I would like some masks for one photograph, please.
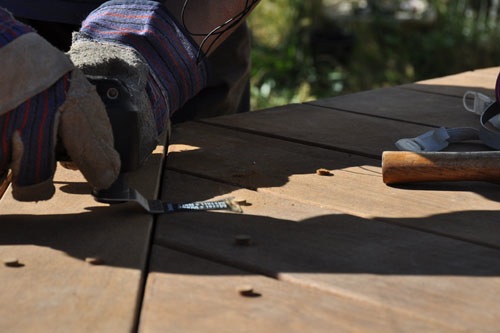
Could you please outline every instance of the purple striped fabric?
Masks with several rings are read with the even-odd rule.
[[[24,150],[18,176],[14,181],[17,185],[22,186],[32,185],[50,179],[55,169],[54,143],[54,120],[58,109],[64,101],[68,89],[70,73],[68,73],[59,80],[51,87],[26,101],[15,109],[12,110],[0,117],[0,175],[5,174],[9,166],[12,154],[12,135],[17,131],[21,138]]]
[[[107,2],[91,13],[83,23],[80,32],[83,38],[100,42],[105,41],[130,47],[138,51],[147,62],[151,70],[151,77],[147,89],[150,98],[157,123],[158,130],[162,131],[167,117],[177,110],[188,100],[205,87],[207,78],[206,63],[197,61],[198,46],[184,32],[160,3],[153,1],[138,1],[118,0]]]
[[[84,18],[93,10],[101,4],[105,2],[105,0],[0,0],[0,6],[5,8],[12,12],[16,17],[20,17],[48,22],[55,22],[79,25]]]
[[[15,39],[20,36],[26,33],[35,31],[32,28],[14,19],[10,13],[2,8],[0,8],[0,48],[8,44]]]
[[[54,152],[54,119],[57,110],[65,99],[69,77],[69,73],[51,87],[26,101],[16,108],[0,116],[0,176],[5,175],[9,168],[12,156],[12,136],[17,130],[22,140],[24,149],[19,173],[14,182],[20,186],[32,185],[49,179],[52,175],[55,167]],[[15,20],[8,12],[0,9],[0,47],[5,46],[23,34],[34,31],[32,28]],[[11,64],[15,66],[20,64]]]

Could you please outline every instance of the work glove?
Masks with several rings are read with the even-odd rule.
[[[56,49],[29,27],[15,20],[10,13],[0,8],[0,67],[2,71],[0,78],[0,179],[4,178],[12,169],[12,193],[14,198],[21,201],[49,200],[54,194],[53,176],[56,168],[55,148],[58,140],[76,167],[80,170],[91,186],[98,189],[104,189],[110,186],[118,176],[120,169],[120,158],[114,148],[112,130],[105,108],[94,88],[87,80],[81,71],[74,66],[68,57]]]
[[[205,61],[199,58],[199,48],[159,1],[148,1],[118,0],[105,2],[85,19],[79,32],[74,34],[71,48],[68,54],[77,67],[81,69],[87,77],[118,79],[128,90],[140,112],[140,120],[141,146],[148,147],[147,143],[153,141],[165,130],[170,116],[186,102],[206,86],[207,72]]]

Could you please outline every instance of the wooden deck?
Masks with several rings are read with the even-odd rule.
[[[462,109],[462,94],[467,90],[481,91],[491,96],[499,68],[488,68],[396,87],[374,90],[307,103],[177,125],[163,171],[161,146],[145,168],[131,178],[144,195],[177,202],[207,200],[231,196],[246,201],[243,214],[222,212],[184,213],[156,216],[145,214],[134,204],[107,206],[96,203],[79,173],[58,169],[56,180],[58,190],[54,200],[33,204],[14,202],[8,190],[0,201],[0,259],[18,258],[18,267],[0,266],[0,332],[441,332],[500,332],[500,186],[483,182],[436,183],[390,187],[382,184],[381,152],[394,149],[396,139],[416,136],[434,127],[478,126],[478,117]],[[237,235],[249,235],[250,245],[235,244]],[[317,168],[330,169],[332,176],[316,175]],[[88,258],[100,258],[101,265],[93,265]]]

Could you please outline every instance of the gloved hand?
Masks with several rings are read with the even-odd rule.
[[[115,78],[121,81],[135,98],[135,103],[141,111],[141,131],[144,143],[157,137],[165,128],[169,117],[186,102],[206,86],[207,70],[205,60],[199,59],[198,46],[176,21],[161,3],[157,1],[114,0],[105,2],[85,19],[79,32],[74,34],[71,48],[68,53],[72,61],[89,77]]]
[[[0,178],[5,177],[10,167],[12,171],[12,186],[14,199],[25,201],[48,200],[54,193],[53,176],[56,167],[55,152],[56,141],[60,140],[71,159],[92,186],[99,189],[107,188],[118,176],[120,169],[120,159],[118,153],[114,150],[112,130],[103,104],[92,86],[79,69],[75,68],[68,57],[53,47],[29,27],[17,21],[6,11],[0,8],[0,67],[2,71],[0,78]]]

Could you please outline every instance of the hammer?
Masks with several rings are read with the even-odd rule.
[[[422,152],[418,153],[403,151],[385,151],[382,155],[382,168],[383,182],[388,185],[393,184],[420,182],[461,181],[481,181],[500,182],[500,152],[496,151],[464,152]]]

